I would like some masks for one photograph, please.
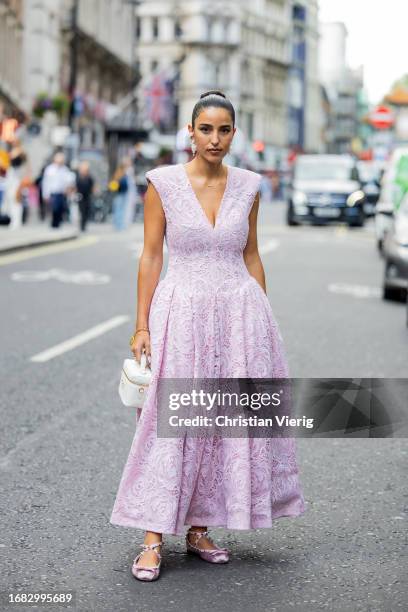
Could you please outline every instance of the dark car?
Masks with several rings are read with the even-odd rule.
[[[366,200],[365,194],[361,187],[358,171],[354,158],[348,155],[300,155],[295,162],[287,214],[287,225],[296,225],[304,223],[326,224],[332,222],[344,222],[351,226],[363,227],[365,219],[364,207]]]
[[[396,299],[401,298],[405,301],[408,287],[408,197],[406,197],[402,203],[397,213],[394,214],[391,230],[386,234],[383,246],[383,253],[385,261],[383,292],[384,299]]]

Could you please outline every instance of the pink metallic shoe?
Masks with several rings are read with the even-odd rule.
[[[204,531],[197,531],[189,530],[186,535],[186,542],[187,552],[198,555],[202,559],[211,563],[225,563],[229,561],[229,551],[224,548],[218,548],[210,550],[203,549],[198,547],[197,544],[202,537],[208,537],[208,530]],[[188,536],[189,534],[193,534],[200,537],[196,537],[194,544],[190,543]]]
[[[139,580],[147,581],[151,581],[156,580],[159,576],[160,572],[160,568],[162,560],[161,554],[157,550],[155,552],[159,559],[159,563],[155,566],[151,567],[145,566],[135,566],[140,558],[147,550],[156,548],[163,545],[163,542],[158,542],[149,545],[145,544],[140,545],[143,549],[143,551],[137,555],[133,562],[131,570],[133,576]]]

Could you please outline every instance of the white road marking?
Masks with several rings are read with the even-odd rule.
[[[11,274],[11,279],[18,282],[40,282],[54,279],[66,283],[70,283],[82,285],[95,285],[106,284],[110,282],[111,278],[109,275],[95,272],[89,270],[77,271],[67,271],[62,269],[54,268],[49,270],[37,271],[21,271]]]
[[[102,323],[97,325],[82,333],[37,354],[30,358],[30,361],[43,363],[61,355],[68,351],[72,350],[85,343],[127,322],[131,318],[127,315],[119,315]]]
[[[259,248],[259,253],[261,254],[265,254],[272,251],[276,250],[279,246],[280,245],[280,241],[276,239],[272,239],[267,242],[260,245]]]
[[[328,285],[328,290],[333,293],[350,295],[356,298],[362,299],[373,298],[380,298],[382,293],[380,288],[376,287],[363,285],[342,283],[332,283]]]

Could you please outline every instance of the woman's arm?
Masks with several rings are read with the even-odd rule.
[[[249,272],[258,282],[266,293],[265,275],[263,265],[258,251],[257,234],[257,221],[259,206],[259,191],[255,199],[249,215],[249,230],[247,243],[243,253],[245,263]]]
[[[149,182],[145,197],[144,210],[144,245],[139,264],[137,287],[138,298],[137,302],[136,329],[143,328],[148,328],[148,320],[151,301],[160,276],[163,264],[163,244],[165,229],[165,216],[159,195],[153,185]],[[137,360],[140,361],[141,351],[145,346],[146,356],[150,356],[150,340],[148,332],[139,332],[136,336],[132,349]]]

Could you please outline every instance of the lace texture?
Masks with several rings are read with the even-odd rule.
[[[305,512],[305,503],[299,480],[295,438],[158,438],[156,433],[157,417],[157,382],[160,377],[171,378],[287,378],[289,373],[282,337],[268,299],[260,285],[249,273],[243,258],[249,228],[248,217],[259,187],[260,174],[229,166],[226,188],[214,229],[197,199],[184,167],[179,164],[150,171],[146,174],[160,196],[166,219],[165,237],[169,256],[167,273],[157,286],[152,299],[149,315],[152,359],[152,378],[142,411],[137,411],[137,428],[123,472],[110,520],[112,524],[176,535],[182,535],[185,525],[216,526],[232,529],[250,529],[271,527],[273,519],[284,516],[298,516]]]

